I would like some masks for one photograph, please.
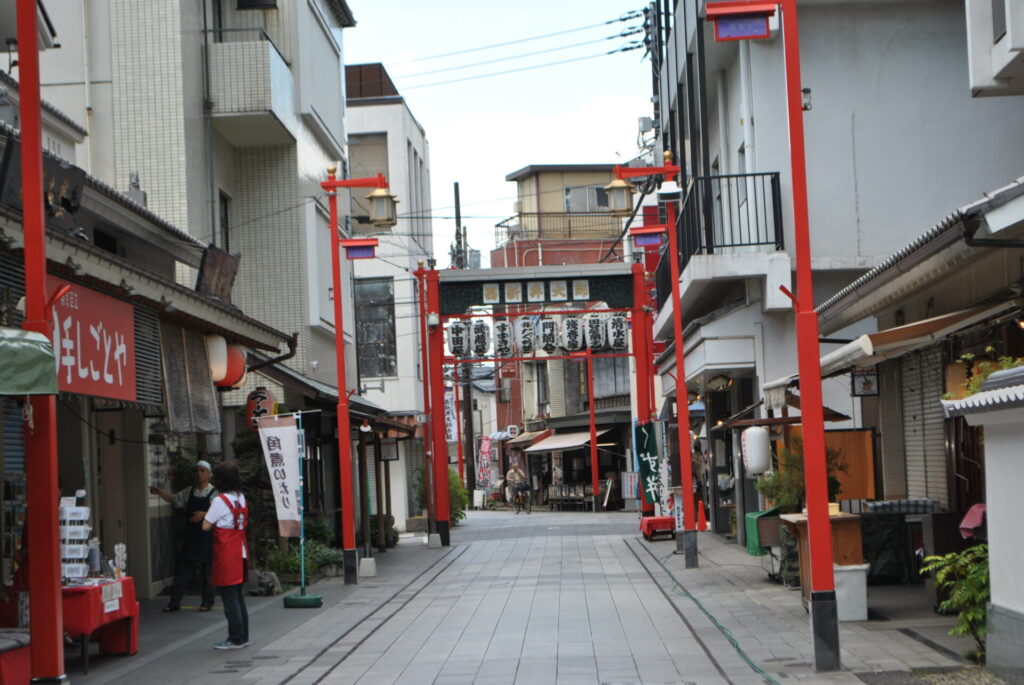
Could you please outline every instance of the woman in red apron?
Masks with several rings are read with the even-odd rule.
[[[248,554],[245,531],[248,519],[248,511],[242,489],[239,469],[234,462],[225,462],[217,466],[214,476],[214,484],[220,495],[214,499],[203,522],[203,530],[213,530],[213,560],[211,584],[219,589],[228,625],[228,638],[214,645],[215,649],[225,650],[245,648],[249,642],[248,616],[244,595],[244,584],[247,576]]]

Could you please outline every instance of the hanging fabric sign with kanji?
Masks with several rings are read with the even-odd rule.
[[[635,443],[642,487],[647,501],[651,503],[660,504],[661,500],[662,481],[661,476],[661,460],[659,454],[657,438],[658,426],[657,422],[635,426]]]
[[[281,537],[300,537],[300,451],[298,422],[294,414],[259,417],[256,419],[260,441],[270,477]]]

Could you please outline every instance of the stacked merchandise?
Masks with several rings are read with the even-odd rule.
[[[89,507],[68,505],[62,504],[59,509],[61,552],[61,569],[62,577],[66,580],[75,580],[87,577],[90,571],[89,558],[90,511]]]

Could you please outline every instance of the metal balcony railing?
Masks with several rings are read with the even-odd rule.
[[[605,212],[550,212],[546,213],[520,213],[498,223],[495,228],[495,243],[500,247],[514,240],[606,238],[617,238],[622,231],[623,219]]]
[[[681,274],[692,256],[700,254],[731,254],[783,250],[784,246],[779,172],[768,172],[691,178],[680,212],[677,223],[679,255],[663,254],[656,273],[658,304],[660,309],[671,293],[670,258],[678,258]]]

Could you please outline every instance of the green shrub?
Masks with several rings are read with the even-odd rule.
[[[773,466],[773,471],[757,481],[755,485],[756,489],[782,513],[795,513],[800,512],[805,502],[805,478],[802,448],[802,440],[798,438],[791,438],[788,448],[782,449]],[[838,472],[846,473],[848,468],[845,460],[839,451],[827,449],[826,454],[828,481],[828,491],[829,501],[834,500],[841,490],[841,485],[837,477]]]
[[[468,505],[469,500],[467,491],[463,486],[461,478],[456,470],[449,468],[448,474],[449,478],[449,511],[451,524],[455,525],[460,521],[466,517],[465,509]]]
[[[939,604],[939,609],[946,612],[957,611],[958,615],[955,627],[950,631],[950,635],[966,635],[974,638],[977,648],[976,652],[968,655],[981,663],[985,661],[986,639],[986,608],[990,599],[988,546],[980,544],[962,551],[941,556],[930,556],[925,558],[921,574],[935,573],[936,586],[948,593],[948,598]]]

